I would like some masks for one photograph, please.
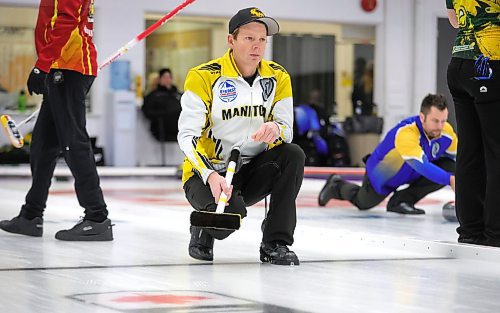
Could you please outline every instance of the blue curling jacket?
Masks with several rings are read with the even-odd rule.
[[[369,179],[376,192],[382,195],[387,195],[396,190],[399,186],[410,183],[422,176],[436,183],[443,185],[449,185],[451,174],[447,172],[431,162],[443,157],[447,157],[455,161],[457,146],[457,137],[451,125],[447,122],[444,127],[441,136],[430,140],[424,132],[419,116],[413,116],[402,121],[388,132],[384,139],[376,148],[367,161],[366,168],[366,172]]]

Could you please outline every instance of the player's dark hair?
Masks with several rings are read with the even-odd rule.
[[[421,112],[425,115],[427,115],[430,111],[432,106],[436,108],[440,111],[442,111],[448,108],[446,99],[444,95],[440,94],[428,94],[423,100],[421,105],[420,112]]]

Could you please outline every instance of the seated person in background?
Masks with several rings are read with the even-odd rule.
[[[353,91],[351,96],[353,108],[353,115],[374,115],[374,109],[375,105],[373,102],[373,64],[371,63],[365,66],[362,76],[357,79],[353,87]]]
[[[151,131],[154,137],[161,142],[166,141],[176,141],[178,130],[178,121],[181,110],[180,99],[181,95],[176,87],[173,83],[171,69],[165,68],[159,71],[159,75],[157,88],[147,95],[144,99],[142,110],[145,115],[151,122]]]
[[[323,137],[327,137],[328,135],[328,128],[330,124],[329,119],[329,115],[328,115],[324,105],[321,100],[322,99],[322,95],[320,90],[318,89],[312,89],[309,95],[309,99],[308,103],[316,112],[319,119],[319,122],[321,126],[321,129],[320,133]]]
[[[394,192],[387,205],[387,211],[405,214],[425,214],[424,210],[416,208],[413,205],[428,194],[448,185],[455,191],[455,180],[454,173],[457,144],[457,137],[451,125],[447,122],[448,112],[446,100],[443,95],[433,95],[429,94],[423,99],[419,115],[410,117],[402,121],[387,133],[383,140],[366,160],[366,172],[361,186],[347,182],[337,175],[330,176],[326,184],[320,192],[318,201],[320,206],[324,206],[332,198],[349,201],[361,210],[366,210],[374,207],[384,200],[390,193]],[[401,185],[409,184],[408,188],[397,190]]]

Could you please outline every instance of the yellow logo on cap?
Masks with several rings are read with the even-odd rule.
[[[259,18],[261,17],[265,17],[265,16],[259,9],[255,8],[252,8],[250,12],[252,16],[259,17]]]

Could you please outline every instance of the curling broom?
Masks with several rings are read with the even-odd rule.
[[[228,196],[222,192],[218,202],[216,212],[202,211],[193,211],[190,217],[191,225],[204,228],[224,229],[235,230],[239,229],[241,224],[241,215],[233,213],[224,213],[224,209],[226,205]],[[235,172],[240,153],[239,149],[235,148],[231,152],[225,178],[227,186],[230,186]]]
[[[8,115],[3,115],[0,117],[0,121],[3,128],[12,145],[17,148],[21,148],[24,144],[24,139],[21,133],[18,129],[19,127],[35,118],[38,114],[38,110],[34,112],[24,120],[17,125],[12,118]]]
[[[122,55],[132,48],[138,43],[148,36],[159,27],[169,20],[187,6],[196,0],[186,0],[141,33],[131,40],[125,45],[119,49],[112,55],[106,59],[103,63],[99,65],[98,70],[100,70],[113,62]],[[24,144],[24,139],[18,128],[19,127],[36,117],[40,109],[38,109],[32,113],[29,117],[17,124],[9,115],[1,115],[0,120],[1,124],[5,131],[9,140],[14,147],[21,148]]]

